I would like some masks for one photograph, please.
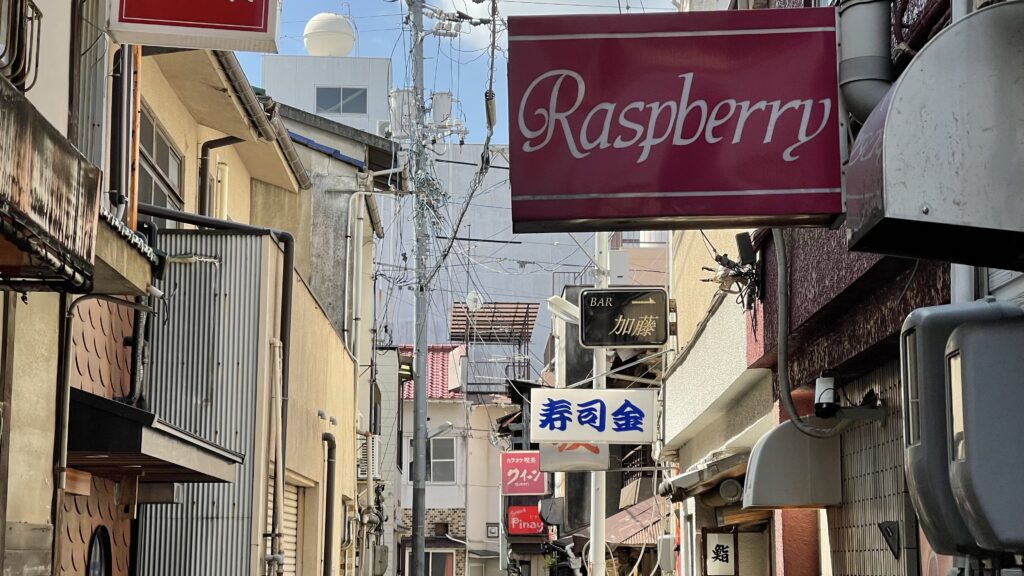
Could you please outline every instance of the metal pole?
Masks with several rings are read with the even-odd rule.
[[[426,384],[428,347],[427,340],[427,252],[428,240],[425,190],[419,184],[424,173],[424,156],[422,128],[424,108],[423,81],[424,69],[422,41],[423,31],[423,0],[411,0],[412,34],[413,97],[412,140],[413,181],[415,190],[416,256],[416,274],[414,354],[414,442],[412,543],[411,576],[423,576],[425,559],[425,495],[427,420]]]
[[[590,544],[591,566],[590,576],[606,576],[605,553],[606,485],[606,472],[600,471],[591,473],[591,509],[590,528],[591,540]],[[609,232],[597,232],[595,236],[595,252],[597,267],[595,271],[595,287],[600,288],[608,288],[610,273],[609,240]],[[604,348],[597,348],[593,354],[594,389],[604,389],[606,385],[607,359]]]

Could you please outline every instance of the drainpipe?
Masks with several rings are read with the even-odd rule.
[[[840,58],[839,69],[839,82],[846,109],[859,123],[863,124],[871,112],[888,91],[894,79],[891,60],[890,33],[892,22],[892,8],[889,0],[848,0],[839,5]]]
[[[67,480],[68,430],[70,411],[71,381],[70,377],[73,359],[73,327],[75,311],[78,306],[90,300],[100,300],[145,312],[154,312],[151,308],[115,297],[99,294],[89,294],[76,299],[68,305],[63,319],[62,334],[63,338],[60,351],[63,362],[61,369],[61,382],[57,392],[58,419],[56,425],[57,433],[56,437],[57,443],[54,456],[55,464],[54,470],[55,490],[52,515],[55,534],[53,542],[53,566],[60,566],[62,540],[59,531],[63,522],[63,514]]]
[[[282,406],[280,411],[282,443],[280,458],[282,469],[287,461],[288,409],[290,376],[289,372],[290,362],[292,305],[293,295],[295,247],[293,237],[290,232],[213,218],[152,205],[140,203],[138,207],[139,213],[150,216],[201,227],[269,235],[281,244],[284,254],[280,320],[281,362],[282,375],[281,380],[281,394]],[[280,533],[281,515],[275,513],[272,524],[272,531],[276,534]],[[277,491],[275,489],[273,506],[276,510],[279,505]]]
[[[232,136],[225,137],[206,141],[201,145],[199,175],[200,181],[198,202],[197,203],[201,214],[208,216],[211,214],[209,183],[209,167],[210,151],[214,149],[232,145],[243,141],[242,139]]]
[[[130,375],[130,389],[127,397],[115,399],[132,406],[138,405],[142,392],[143,380],[147,378],[150,355],[149,347],[152,336],[152,325],[149,321],[149,314],[136,308],[133,319],[132,352]],[[140,227],[145,234],[150,247],[155,249],[158,235],[158,228],[153,222],[143,222]],[[151,295],[145,298],[145,304],[150,308],[155,308],[154,297]],[[138,296],[135,303],[142,304],[144,299]],[[151,277],[150,283],[153,287],[158,280]]]
[[[336,463],[336,443],[334,435],[329,432],[323,432],[322,439],[327,445],[327,467],[325,509],[325,531],[323,576],[332,576],[333,570],[333,547],[334,513]]]

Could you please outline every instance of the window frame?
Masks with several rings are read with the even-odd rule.
[[[430,573],[431,566],[430,557],[434,554],[444,554],[451,555],[452,559],[452,576],[456,575],[457,569],[456,563],[457,561],[456,549],[432,548],[428,548],[424,550],[425,554],[424,562],[425,576],[435,576]],[[403,572],[405,576],[409,576],[409,571],[411,568],[411,557],[412,549],[409,547],[405,549],[405,566]]]
[[[314,109],[316,114],[321,115],[341,115],[342,105],[342,87],[338,85],[314,85]],[[321,110],[319,99],[321,89],[337,90],[338,94],[338,106],[337,111],[329,111]]]
[[[450,436],[440,436],[429,440],[428,467],[428,482],[435,484],[449,485],[456,484],[458,479],[458,461],[457,444],[454,437]],[[452,463],[452,480],[435,480],[434,475],[435,463]],[[452,446],[452,454],[451,458],[438,458],[434,443],[440,441],[450,441]]]
[[[369,108],[369,94],[368,87],[364,86],[342,86],[340,94],[340,114],[344,116],[367,116]],[[363,95],[363,101],[364,105],[361,112],[346,112],[345,107],[346,100],[345,93],[346,90],[355,91],[362,91]]]
[[[153,178],[154,186],[159,185],[167,198],[169,203],[173,201],[179,209],[185,204],[181,190],[184,184],[184,164],[185,158],[158,118],[144,102],[140,110],[139,147],[139,170],[147,169]],[[160,137],[164,140],[168,148],[168,152],[176,157],[178,167],[177,176],[178,190],[173,186],[170,180],[171,176],[162,170],[153,154],[145,148],[142,139],[141,121],[144,115],[153,127],[153,136],[154,140],[151,144],[155,148]],[[140,192],[136,187],[136,193]]]
[[[369,87],[354,85],[350,86],[334,85],[325,85],[314,85],[314,97],[313,108],[316,114],[328,116],[366,117],[369,113]],[[345,91],[362,91],[364,105],[361,111],[346,111],[345,104],[346,100]],[[337,90],[337,110],[322,109],[320,105],[320,90]]]
[[[105,526],[101,525],[96,527],[89,539],[85,570],[85,573],[89,576],[93,574],[93,564],[94,560],[100,562],[98,569],[103,576],[111,576],[113,567],[112,544],[110,537],[109,532]],[[98,559],[93,553],[99,551]]]
[[[441,485],[454,485],[458,483],[458,445],[454,436],[440,436],[435,438],[430,438],[427,443],[426,466],[425,482],[430,484]],[[453,479],[450,481],[446,480],[442,481],[434,480],[433,470],[435,461],[444,463],[451,462],[453,470]],[[439,440],[452,442],[452,458],[434,458],[435,451],[433,447],[434,442]],[[414,446],[414,437],[408,436],[409,449],[408,470],[408,476],[409,482],[413,482],[414,455],[415,453]]]

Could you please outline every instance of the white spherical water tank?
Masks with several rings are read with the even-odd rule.
[[[310,56],[324,56],[343,57],[348,55],[355,43],[355,35],[352,25],[345,16],[326,12],[315,15],[306,25],[303,33],[305,48]]]

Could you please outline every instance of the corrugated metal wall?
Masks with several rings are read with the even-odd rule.
[[[885,401],[888,409],[888,420],[884,426],[874,423],[858,423],[841,436],[842,459],[843,506],[827,510],[833,574],[837,576],[918,576],[917,523],[909,501],[904,475],[904,457],[902,436],[899,361],[893,358],[860,379],[846,385],[845,392],[853,402],[858,402],[869,389],[875,389]],[[888,521],[899,522],[899,560],[891,552],[878,525]]]
[[[236,576],[250,574],[254,447],[257,411],[259,310],[262,240],[259,236],[190,231],[168,232],[160,236],[159,247],[168,253],[169,261],[162,286],[169,297],[169,307],[156,323],[153,347],[153,382],[146,396],[150,407],[162,419],[228,449],[245,454],[245,462],[237,467],[236,481],[226,484],[183,484],[183,504],[143,506],[140,513],[139,576]]]

